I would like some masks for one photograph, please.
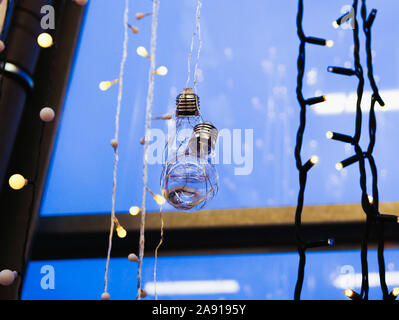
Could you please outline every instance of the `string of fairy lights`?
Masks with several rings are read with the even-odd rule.
[[[366,215],[366,224],[363,239],[361,245],[361,253],[362,275],[361,292],[357,293],[349,288],[345,290],[345,295],[350,298],[356,300],[361,299],[368,300],[369,284],[367,255],[370,232],[373,227],[377,227],[378,256],[378,260],[381,290],[383,299],[388,300],[395,299],[399,293],[399,288],[394,288],[389,294],[385,278],[385,266],[383,253],[384,249],[384,240],[383,231],[385,222],[395,223],[399,222],[398,217],[394,215],[381,214],[379,211],[379,198],[377,180],[377,168],[372,154],[373,152],[376,140],[376,127],[375,104],[377,101],[381,108],[386,105],[380,96],[374,77],[373,72],[371,42],[371,29],[376,16],[377,10],[373,8],[367,16],[366,0],[362,0],[361,15],[363,22],[363,29],[366,39],[366,47],[368,78],[373,91],[371,98],[369,112],[369,142],[367,152],[362,149],[359,142],[361,137],[362,115],[362,110],[361,106],[365,81],[363,74],[363,69],[360,62],[359,24],[357,19],[358,5],[358,0],[354,0],[351,11],[348,15],[352,20],[352,25],[354,44],[354,68],[352,69],[337,67],[328,67],[328,71],[334,73],[347,76],[356,76],[358,80],[356,109],[355,130],[353,137],[348,135],[331,132],[327,132],[327,138],[354,145],[355,155],[338,163],[335,167],[339,170],[357,162],[359,163],[360,181],[360,185],[362,193],[361,202],[363,210]],[[368,194],[367,187],[366,158],[369,164],[372,175],[372,195]],[[339,26],[342,20],[338,20],[334,23]]]
[[[298,0],[297,28],[297,33],[300,40],[299,53],[297,63],[298,72],[297,79],[297,90],[296,88],[297,97],[300,107],[300,121],[296,141],[295,152],[296,166],[299,172],[299,183],[300,185],[295,216],[295,233],[297,244],[297,249],[300,257],[297,282],[295,289],[294,299],[299,301],[301,293],[304,277],[304,272],[306,261],[306,249],[313,248],[333,244],[333,239],[310,241],[305,238],[302,229],[302,214],[304,202],[304,197],[308,172],[320,160],[316,155],[312,156],[306,163],[302,163],[301,153],[303,138],[305,132],[307,108],[312,105],[326,101],[326,96],[321,96],[305,99],[302,93],[305,68],[305,50],[306,44],[318,45],[330,47],[333,45],[333,41],[319,38],[306,36],[302,26],[304,6],[303,5],[303,0]]]
[[[141,20],[148,16],[152,16],[151,37],[151,47],[150,54],[144,46],[138,46],[136,50],[137,55],[148,59],[150,63],[148,81],[148,87],[146,103],[145,130],[145,137],[140,140],[140,144],[144,145],[143,162],[143,182],[142,201],[141,206],[130,206],[129,211],[130,215],[135,216],[140,214],[140,221],[139,256],[132,252],[128,256],[128,260],[134,262],[138,262],[137,281],[137,300],[146,297],[147,294],[142,287],[142,266],[144,254],[145,236],[144,238],[145,227],[146,205],[146,193],[149,192],[162,211],[162,206],[165,202],[164,196],[154,193],[148,186],[148,142],[150,141],[151,123],[152,120],[170,120],[171,116],[167,114],[157,117],[152,118],[152,109],[154,93],[154,85],[155,75],[165,76],[168,72],[167,66],[155,67],[157,26],[158,22],[159,0],[153,0],[152,12],[148,13],[136,13],[135,20]],[[114,80],[108,80],[100,82],[99,89],[103,91],[107,90],[114,84],[119,83],[119,88],[118,101],[115,119],[115,135],[111,142],[115,155],[114,162],[113,188],[112,199],[111,219],[105,276],[104,291],[100,297],[104,300],[109,300],[111,296],[108,291],[108,271],[112,246],[113,230],[115,229],[119,238],[125,238],[127,234],[126,230],[121,224],[115,214],[115,203],[117,179],[117,164],[119,160],[119,156],[118,152],[119,142],[118,138],[120,109],[122,101],[123,83],[124,68],[128,54],[127,47],[128,36],[127,32],[130,28],[133,34],[137,35],[140,31],[139,27],[133,25],[128,22],[129,14],[129,1],[125,0],[124,19],[123,18],[124,30],[124,35],[123,54],[120,69],[120,74],[118,78]],[[160,243],[157,247],[156,252],[162,242],[163,230],[161,230],[161,239]],[[155,279],[155,268],[154,266],[154,281]]]
[[[26,192],[31,192],[31,201],[28,208],[29,211],[27,225],[23,245],[23,249],[21,265],[21,270],[17,271],[13,271],[9,269],[5,269],[0,272],[0,284],[6,286],[13,284],[17,277],[20,277],[18,296],[21,300],[23,281],[28,260],[27,251],[28,241],[30,229],[30,224],[33,214],[35,197],[37,190],[37,182],[39,175],[42,146],[46,129],[46,124],[52,122],[55,118],[55,112],[51,106],[45,106],[40,109],[38,116],[42,123],[40,127],[40,130],[38,142],[38,153],[36,157],[36,168],[34,173],[27,178],[20,173],[12,174],[9,178],[8,182],[11,189],[18,191],[26,188]],[[50,33],[42,32],[37,37],[37,45],[44,49],[53,50],[52,54],[55,55],[56,47],[53,37]],[[4,38],[0,40],[0,51],[7,51],[7,44]],[[14,2],[12,0],[7,4],[10,6],[7,11],[7,16],[12,15]],[[72,0],[78,5],[82,6],[86,5],[87,0]],[[49,97],[52,91],[49,89],[45,99],[45,104],[49,104]],[[62,19],[57,19],[55,36],[57,36],[57,31]],[[49,76],[51,77],[53,71],[54,63],[49,69]],[[62,12],[66,3],[64,0],[63,5],[60,11]],[[4,69],[5,64],[3,63],[2,69]],[[5,18],[9,20],[10,16]],[[50,78],[50,86],[52,82]]]
[[[362,275],[361,292],[357,293],[349,288],[344,291],[346,296],[354,300],[367,300],[369,287],[367,255],[369,237],[372,226],[377,226],[378,244],[378,258],[380,282],[384,300],[394,300],[399,294],[399,288],[395,287],[389,294],[385,278],[384,247],[384,222],[399,223],[398,216],[379,213],[379,201],[377,181],[377,168],[372,154],[376,139],[376,128],[375,103],[378,102],[381,107],[386,106],[379,94],[373,74],[371,42],[371,28],[377,12],[374,8],[367,18],[366,0],[362,0],[361,14],[366,41],[367,64],[369,81],[373,91],[370,104],[369,115],[369,144],[366,152],[361,149],[359,142],[361,137],[362,115],[361,105],[364,85],[363,69],[360,62],[360,51],[359,28],[357,18],[358,0],[354,0],[351,10],[332,23],[335,28],[350,20],[352,25],[354,44],[353,48],[354,60],[354,69],[333,66],[329,66],[326,71],[345,76],[354,76],[358,77],[355,128],[354,136],[328,131],[326,135],[328,139],[332,139],[345,143],[351,143],[354,147],[355,155],[336,164],[336,169],[340,170],[354,163],[359,162],[360,184],[362,192],[361,204],[366,216],[366,223],[364,235],[361,245],[361,255]],[[310,168],[317,163],[318,158],[314,156],[303,165],[301,159],[301,149],[306,123],[306,112],[307,106],[325,101],[325,96],[305,99],[302,94],[302,88],[305,65],[305,47],[306,43],[318,45],[332,46],[332,41],[306,36],[302,28],[303,10],[303,0],[298,0],[297,28],[300,44],[298,61],[297,98],[300,105],[300,123],[297,135],[297,143],[295,149],[296,164],[299,171],[300,186],[295,217],[296,236],[298,251],[300,257],[297,283],[295,289],[294,299],[299,301],[303,283],[306,258],[306,249],[333,244],[333,239],[309,242],[305,240],[301,227],[301,219],[307,175]],[[372,195],[368,195],[367,188],[367,178],[365,164],[365,158],[369,162],[372,179]]]

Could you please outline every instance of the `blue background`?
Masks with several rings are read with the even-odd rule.
[[[298,257],[297,253],[285,253],[233,254],[223,255],[166,257],[159,257],[157,265],[157,282],[167,281],[202,280],[233,280],[237,282],[239,287],[236,293],[171,295],[158,295],[158,299],[224,299],[279,300],[293,299],[293,294],[296,281]],[[86,260],[48,261],[37,261],[30,263],[28,271],[23,295],[23,299],[99,299],[104,287],[103,281],[104,277],[105,259],[90,259]],[[361,274],[360,255],[359,251],[338,251],[334,252],[308,252],[306,271],[301,298],[315,300],[334,300],[347,299],[344,294],[344,289],[334,284],[336,279],[350,271]],[[112,299],[135,299],[137,284],[137,263],[129,262],[127,258],[113,258],[110,263],[109,292]],[[399,285],[399,249],[388,249],[385,255],[387,273],[386,277],[389,289]],[[369,250],[370,293],[369,299],[381,299],[382,295],[379,285],[379,281],[371,281],[378,273],[377,257],[376,250]],[[55,272],[54,280],[55,288],[45,290],[41,288],[41,278],[46,275],[39,272],[44,265],[52,265]],[[143,286],[153,281],[153,274],[154,258],[145,258],[143,265]],[[352,289],[360,293],[360,281],[355,281]],[[149,294],[146,299],[153,300],[155,296]]]
[[[220,180],[219,194],[206,208],[239,208],[295,205],[298,187],[298,177],[293,154],[298,123],[298,104],[296,100],[296,65],[299,43],[296,33],[297,1],[236,1],[204,1],[201,14],[201,28],[203,44],[199,64],[202,73],[198,86],[202,112],[205,118],[213,122],[219,129],[254,129],[254,162],[252,174],[242,176],[234,175],[235,164],[218,165]],[[111,206],[113,151],[109,143],[114,135],[114,121],[118,90],[117,84],[104,93],[98,89],[99,81],[116,79],[119,75],[119,65],[122,57],[124,1],[89,0],[88,11],[68,93],[41,211],[41,215],[50,215],[110,212]],[[126,213],[130,206],[141,204],[143,146],[138,143],[144,135],[145,106],[149,60],[136,55],[136,48],[143,44],[149,51],[151,17],[138,21],[134,18],[135,12],[151,12],[151,1],[131,1],[129,22],[141,29],[137,36],[129,31],[128,58],[125,71],[124,92],[121,115],[119,152],[120,156],[116,204],[117,211]],[[379,8],[373,31],[374,68],[383,97],[387,105],[385,111],[377,110],[378,129],[375,156],[379,172],[379,186],[382,201],[398,201],[397,191],[399,168],[396,164],[399,109],[399,96],[383,95],[386,90],[398,90],[399,76],[399,45],[397,40],[399,3],[393,0],[369,1],[368,8]],[[341,102],[332,105],[322,104],[309,110],[302,154],[304,161],[314,154],[319,155],[320,161],[309,177],[305,203],[312,204],[354,203],[361,201],[357,165],[351,166],[337,173],[334,164],[354,154],[352,147],[325,139],[325,133],[330,130],[352,135],[354,131],[354,113],[344,110]],[[319,94],[352,94],[357,86],[357,79],[328,73],[326,69],[328,65],[349,66],[352,62],[352,30],[334,29],[332,23],[350,1],[327,1],[307,0],[305,4],[304,30],[309,35],[335,40],[335,47],[308,46],[304,91],[305,98]],[[187,60],[192,35],[195,30],[195,0],[161,1],[160,7],[156,64],[168,66],[169,72],[165,77],[155,77],[154,116],[174,111],[175,97],[184,88],[187,77]],[[158,193],[161,166],[149,165],[149,187]],[[153,128],[167,129],[166,121],[153,121]],[[365,116],[363,145],[368,143],[367,118]],[[157,210],[157,204],[149,197],[147,207],[151,210]],[[339,113],[325,114],[321,112],[331,109]],[[361,30],[361,44],[365,43]]]

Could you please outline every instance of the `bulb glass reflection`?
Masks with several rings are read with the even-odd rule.
[[[161,188],[164,198],[174,207],[179,210],[194,210],[203,208],[208,202],[214,198],[218,190],[218,175],[214,163],[214,148],[217,137],[217,130],[210,122],[202,122],[199,113],[199,97],[193,93],[192,89],[187,88],[177,98],[177,107],[175,119],[176,127],[175,132],[168,138],[168,142],[165,147],[164,158],[164,165],[161,176]]]

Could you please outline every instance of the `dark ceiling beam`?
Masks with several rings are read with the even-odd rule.
[[[159,255],[210,254],[224,252],[247,252],[296,251],[295,233],[293,222],[294,207],[279,207],[277,208],[261,208],[210,210],[198,212],[162,212],[165,226],[163,243],[159,250]],[[81,215],[42,217],[32,253],[32,260],[96,258],[105,258],[108,242],[110,219],[110,214],[96,214],[92,215]],[[327,236],[335,239],[336,245],[324,249],[333,250],[345,248],[360,248],[360,243],[363,236],[365,221],[360,205],[348,204],[346,205],[316,206],[305,207],[304,232],[309,239],[323,239]],[[140,217],[126,214],[117,214],[118,219],[127,231],[127,237],[122,239],[115,236],[112,248],[112,257],[124,257],[131,253],[137,253],[139,236]],[[160,239],[160,212],[149,212],[146,217],[145,247],[146,255],[153,256],[154,250]],[[399,244],[399,224],[386,224],[386,242]],[[385,203],[381,207],[393,209],[397,207],[397,203]]]
[[[7,49],[7,60],[19,67],[32,77],[36,86],[30,91],[16,76],[12,77],[5,72],[0,103],[0,177],[2,182],[0,196],[0,241],[2,245],[0,251],[0,269],[8,269],[15,270],[23,274],[26,266],[24,262],[30,258],[31,240],[37,225],[37,214],[47,171],[70,74],[75,50],[77,46],[84,9],[70,0],[19,0],[16,4],[6,41]],[[55,7],[56,30],[42,30],[40,26],[41,7],[46,4],[51,4]],[[12,190],[8,185],[8,176],[18,172],[28,179],[38,176],[33,185],[28,185],[20,191]],[[18,277],[13,285],[6,287],[0,286],[0,299],[18,299],[24,277]],[[43,49],[37,45],[37,36],[42,32],[47,32],[53,35],[55,44],[51,48]],[[54,121],[44,126],[39,117],[40,109],[48,105],[55,111],[56,117]],[[42,143],[39,143],[42,127],[44,131]]]

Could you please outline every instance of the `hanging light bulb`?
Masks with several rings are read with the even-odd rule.
[[[53,44],[53,40],[52,36],[48,33],[44,33],[46,32],[39,34],[39,36],[37,38],[37,43],[38,43],[40,47],[44,48],[48,48],[52,46]]]
[[[149,59],[151,59],[145,47],[141,46],[139,46],[136,50],[136,51],[139,56],[145,57]]]
[[[21,174],[13,174],[9,179],[9,184],[11,188],[15,190],[19,190],[26,186],[28,182],[28,180],[24,178]]]
[[[120,79],[116,79],[112,81],[104,81],[100,82],[99,87],[100,90],[105,91],[109,89],[112,85],[120,81],[118,80]]]
[[[167,67],[163,66],[160,66],[160,67],[155,70],[157,71],[154,71],[154,74],[157,74],[161,76],[165,76],[168,72],[168,71]]]
[[[210,122],[200,122],[199,109],[199,99],[191,88],[187,88],[177,97],[176,122],[176,130],[173,136],[169,140],[165,148],[165,162],[161,176],[161,188],[164,198],[174,207],[182,210],[199,209],[204,207],[216,194],[218,190],[218,175],[213,161],[214,155],[214,149],[217,138],[218,131]]]

